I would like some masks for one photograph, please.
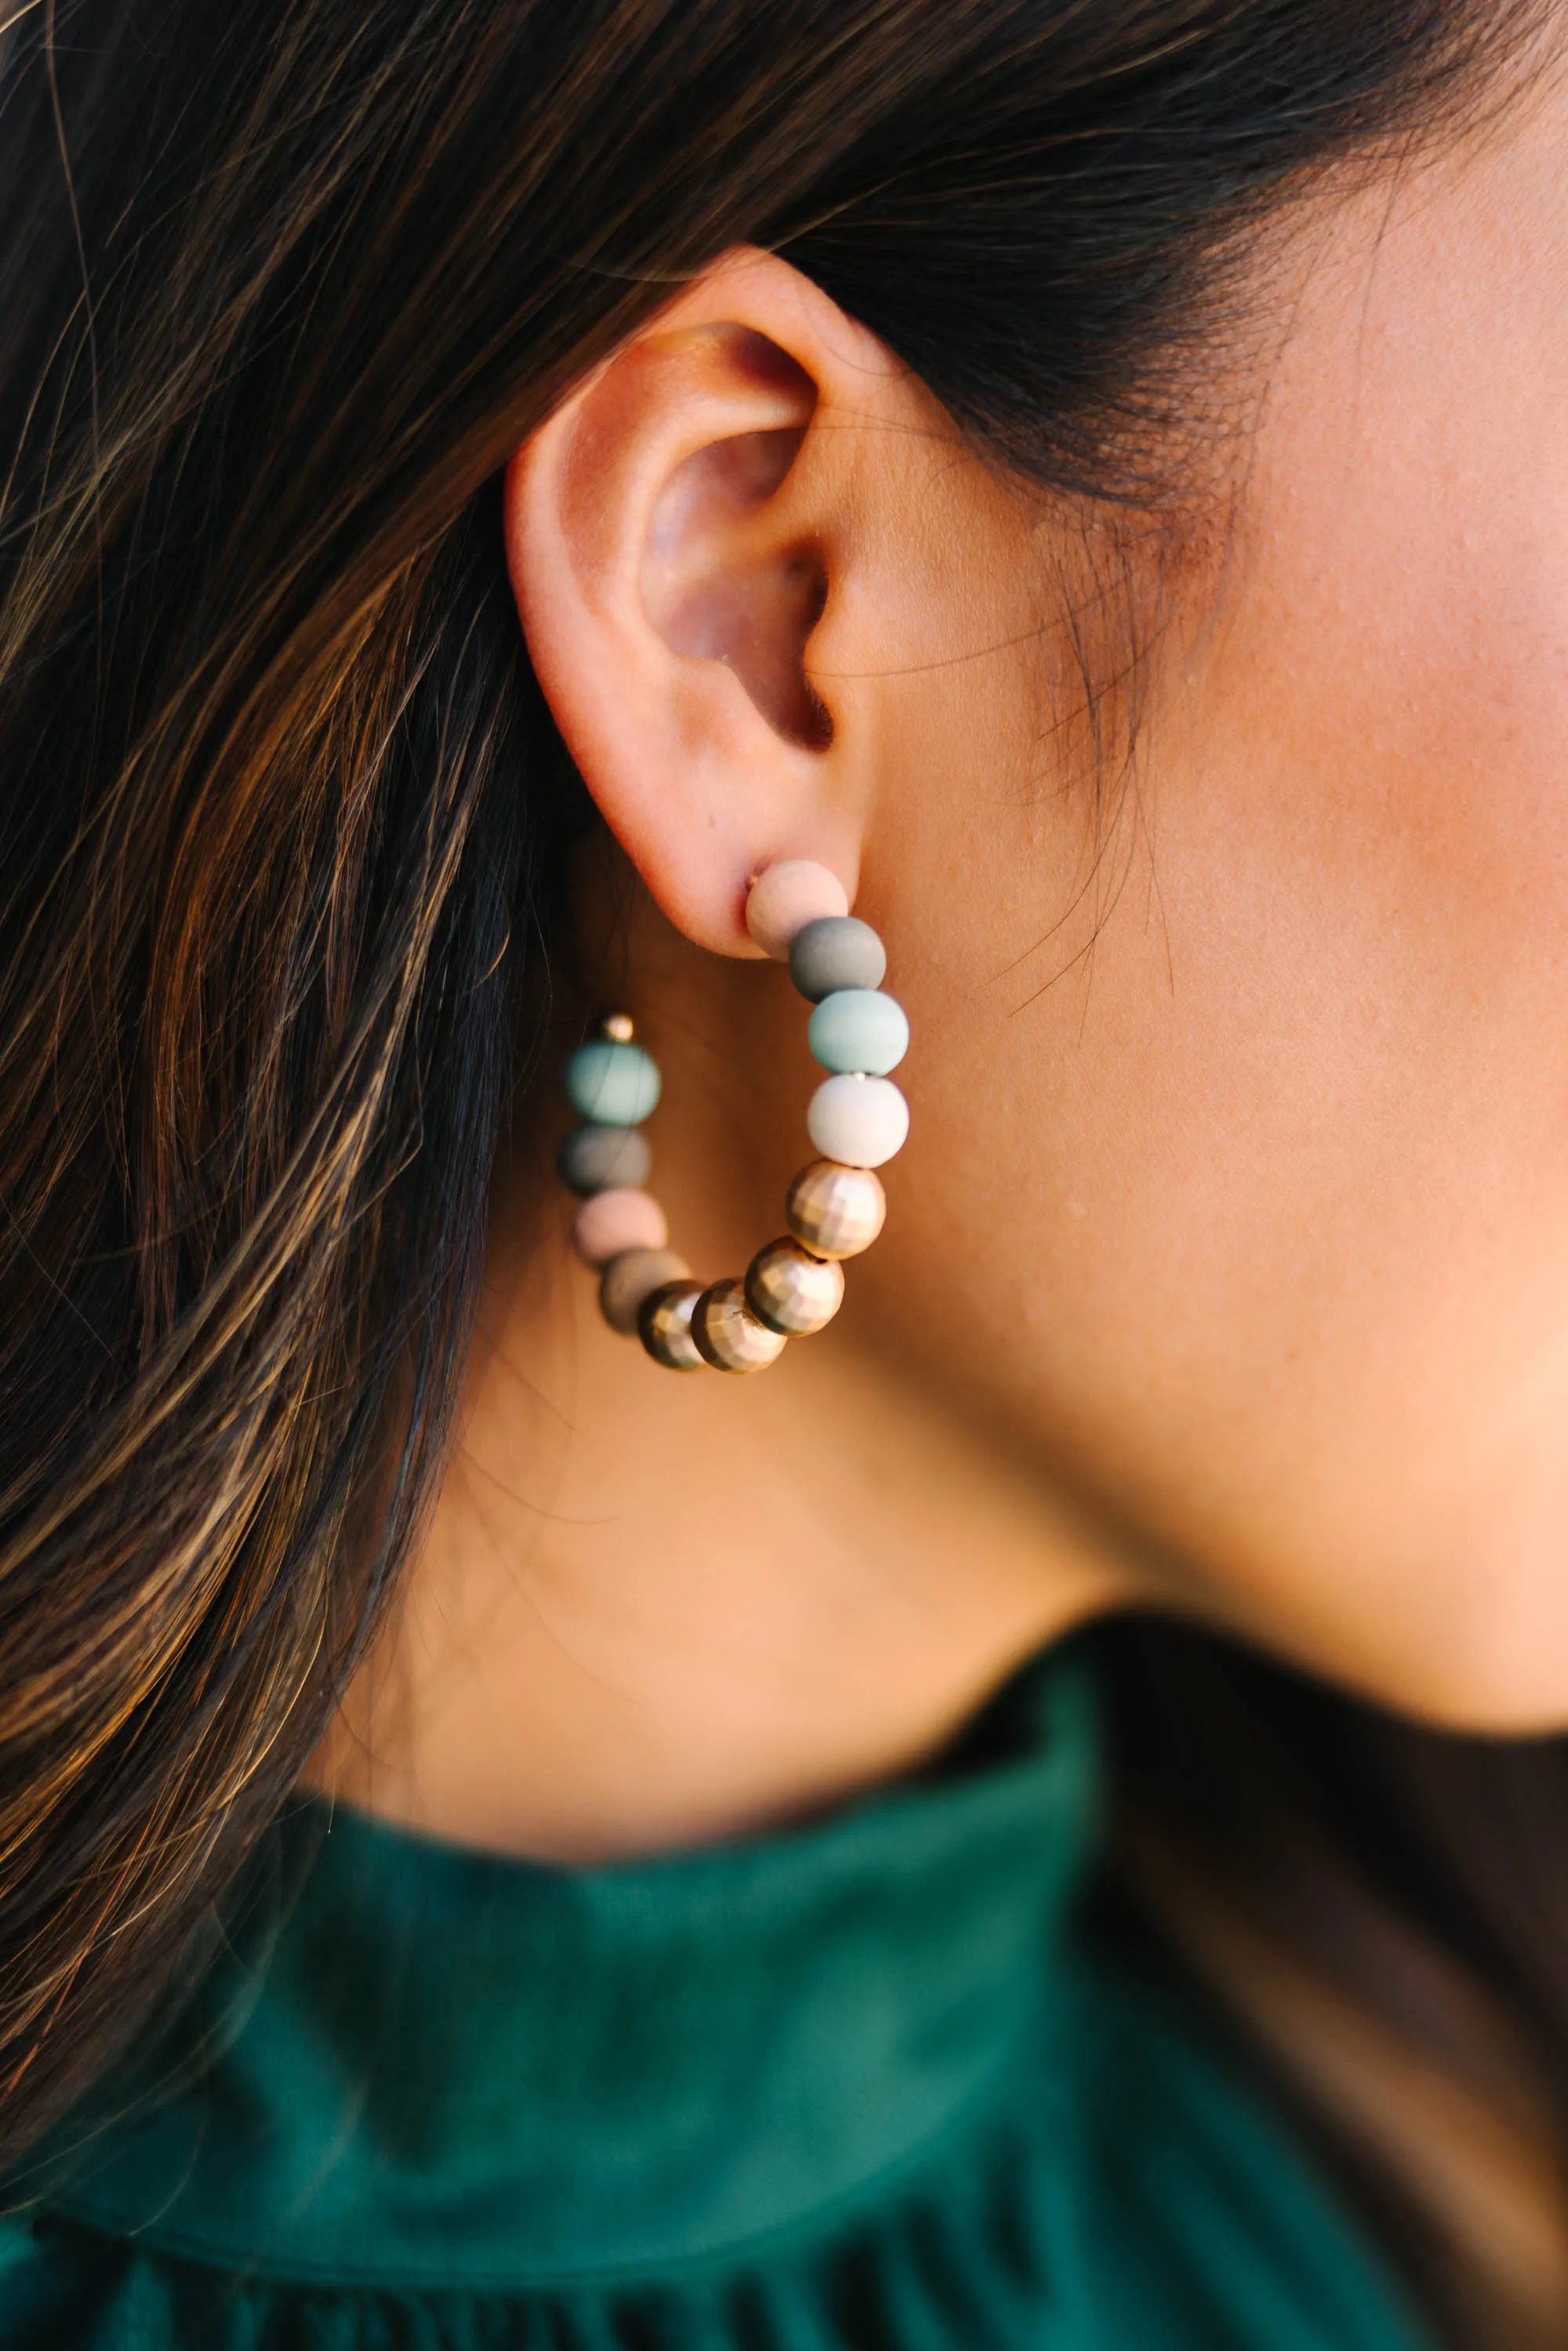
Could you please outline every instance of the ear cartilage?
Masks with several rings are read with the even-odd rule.
[[[907,1102],[888,1074],[907,1052],[910,1026],[902,1007],[881,989],[887,956],[874,930],[850,915],[844,887],[828,869],[809,860],[787,860],[765,869],[750,885],[746,919],[751,938],[774,960],[787,961],[798,990],[812,1006],[807,1041],[827,1073],[808,1106],[808,1134],[821,1155],[791,1180],[786,1205],[787,1234],[763,1247],[745,1273],[704,1286],[668,1244],[661,1206],[643,1188],[652,1159],[640,1128],[660,1099],[661,1074],[622,1011],[610,1015],[567,1062],[566,1092],[584,1123],[564,1139],[557,1157],[561,1179],[580,1199],[571,1230],[578,1255],[599,1274],[601,1311],[617,1332],[638,1334],[649,1356],[666,1368],[749,1373],[776,1361],[789,1340],[821,1330],[838,1311],[844,1290],[843,1260],[867,1249],[882,1230],[887,1203],[876,1169],[901,1149],[910,1125]]]

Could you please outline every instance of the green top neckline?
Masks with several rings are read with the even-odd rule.
[[[628,1865],[568,1871],[451,1846],[311,1801],[281,1823],[232,1954],[209,1974],[172,2034],[117,2085],[69,2188],[52,2206],[98,2229],[246,2273],[414,2286],[528,2289],[673,2273],[772,2243],[876,2195],[998,2095],[1025,2059],[1051,2077],[1051,2045],[1071,2011],[1062,1993],[1068,1917],[1098,1825],[1101,1773],[1092,1690],[1082,1668],[1060,1658],[1022,1676],[941,1765],[791,1833]]]
[[[1377,2257],[1174,1991],[1131,1971],[1091,1935],[1075,1898],[1099,1835],[1103,1774],[1090,1650],[1079,1647],[1026,1668],[932,1766],[831,1816],[758,1841],[598,1870],[545,1868],[444,1845],[317,1802],[295,1808],[260,1857],[225,1958],[30,2171],[31,2206],[0,2220],[0,2339],[21,2351],[1419,2351],[1423,2336]]]

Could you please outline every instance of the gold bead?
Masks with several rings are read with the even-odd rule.
[[[844,1292],[844,1278],[839,1263],[814,1256],[794,1238],[786,1237],[768,1244],[754,1259],[745,1278],[745,1297],[755,1316],[771,1330],[786,1335],[802,1335],[822,1329],[839,1310]]]
[[[643,1347],[653,1359],[665,1367],[684,1371],[704,1368],[704,1359],[696,1347],[691,1332],[692,1311],[704,1286],[690,1278],[668,1281],[646,1296],[638,1311],[637,1327]]]
[[[701,1293],[692,1308],[691,1334],[700,1353],[715,1368],[732,1373],[751,1373],[770,1364],[785,1348],[787,1339],[761,1323],[747,1304],[742,1282],[733,1277],[716,1282]]]
[[[605,1040],[620,1043],[631,1043],[634,1035],[634,1025],[631,1016],[623,1012],[616,1012],[604,1017],[600,1025],[600,1034]]]
[[[886,1205],[883,1185],[874,1171],[819,1158],[799,1173],[790,1185],[787,1201],[787,1219],[792,1234],[815,1257],[834,1260],[861,1253],[873,1242],[883,1227]]]

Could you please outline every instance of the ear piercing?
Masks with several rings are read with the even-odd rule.
[[[751,937],[775,960],[787,961],[797,990],[812,1005],[807,1040],[827,1074],[808,1106],[807,1131],[820,1155],[791,1181],[786,1202],[787,1234],[762,1248],[744,1275],[704,1286],[669,1244],[665,1215],[645,1186],[652,1157],[641,1127],[660,1100],[661,1074],[623,1012],[612,1014],[567,1063],[565,1090],[582,1123],[565,1137],[557,1158],[560,1177],[580,1199],[571,1233],[579,1256],[600,1275],[600,1310],[613,1330],[639,1336],[648,1354],[669,1369],[754,1372],[777,1360],[789,1339],[821,1330],[838,1311],[845,1290],[841,1261],[870,1247],[884,1222],[885,1196],[875,1169],[899,1151],[908,1133],[908,1104],[889,1074],[907,1051],[910,1027],[901,1006],[881,989],[887,956],[874,930],[850,915],[843,886],[827,868],[810,861],[789,859],[767,868],[751,884],[745,916]]]

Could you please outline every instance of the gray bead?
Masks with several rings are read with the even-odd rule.
[[[687,1261],[674,1250],[635,1248],[623,1251],[608,1261],[601,1276],[599,1301],[603,1318],[614,1331],[625,1336],[637,1332],[639,1311],[644,1301],[657,1289],[689,1277],[691,1270]]]
[[[803,926],[790,945],[789,964],[791,977],[800,993],[813,1003],[843,989],[877,989],[886,972],[886,954],[879,936],[868,925],[852,916],[820,918]]]
[[[558,1151],[557,1166],[559,1178],[571,1192],[583,1198],[612,1186],[640,1190],[645,1182],[652,1165],[651,1146],[643,1133],[634,1128],[588,1123],[575,1128],[564,1137]]]

